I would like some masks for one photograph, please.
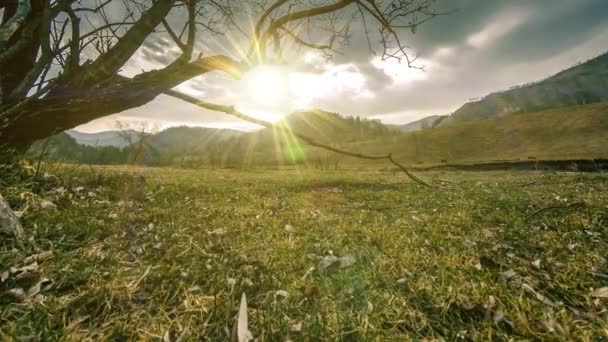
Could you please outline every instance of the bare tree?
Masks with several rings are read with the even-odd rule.
[[[319,50],[328,55],[348,52],[345,44],[355,32],[353,23],[359,21],[372,51],[376,40],[383,59],[396,58],[412,66],[416,58],[408,55],[400,36],[404,29],[415,31],[419,25],[438,15],[432,8],[433,0],[166,0],[1,0],[2,19],[0,27],[0,145],[23,149],[37,140],[101,117],[143,105],[163,93],[176,94],[172,88],[192,78],[211,72],[224,73],[236,78],[256,64],[285,61],[287,47]],[[143,71],[131,78],[120,75],[121,69],[146,41],[158,35],[169,37],[180,52],[169,64],[158,70]],[[212,36],[229,33],[248,41],[246,48],[239,47],[232,54],[204,55],[200,52],[212,50]]]
[[[158,132],[160,128],[159,123],[151,123],[143,121],[137,122],[130,122],[118,120],[115,123],[118,134],[131,150],[128,160],[129,164],[138,164],[145,160],[147,154],[154,151],[154,147],[152,145],[152,141],[154,134]]]

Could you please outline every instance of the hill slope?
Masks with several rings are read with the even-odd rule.
[[[465,122],[498,118],[510,113],[523,112],[534,112],[546,109],[599,102],[608,100],[608,52],[587,62],[563,71],[541,82],[514,88],[504,92],[490,94],[480,101],[466,103],[451,115],[440,123],[439,126],[447,126]]]
[[[447,115],[434,115],[432,116],[428,116],[416,121],[401,125],[388,125],[392,128],[402,132],[413,132],[431,128],[438,126],[442,121],[448,117]]]
[[[542,111],[511,114],[498,119],[469,122],[412,133],[387,139],[364,142],[350,145],[351,149],[367,153],[391,152],[400,159],[409,163],[440,164],[442,160],[451,163],[523,159],[534,156],[538,159],[588,159],[608,156],[608,102],[551,109]]]

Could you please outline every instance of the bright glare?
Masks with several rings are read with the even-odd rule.
[[[354,65],[348,64],[339,65],[327,64],[315,72],[298,72],[286,66],[264,65],[258,66],[243,75],[240,82],[239,94],[236,99],[236,108],[246,114],[265,121],[274,122],[281,120],[284,116],[292,112],[311,108],[314,101],[336,96],[347,96],[351,98],[369,98],[375,95],[365,88],[366,79]]]
[[[285,115],[290,108],[295,96],[291,90],[289,84],[289,72],[288,68],[280,66],[262,65],[256,67],[244,74],[241,80],[241,96],[237,108],[247,114],[266,121],[275,122],[279,120]]]
[[[394,82],[399,84],[408,83],[414,81],[423,80],[427,78],[428,74],[419,69],[409,67],[405,61],[401,61],[394,59],[382,60],[379,58],[373,58],[371,64],[376,68],[382,70],[384,74],[391,78]],[[415,63],[419,65],[429,65],[425,61],[419,60]]]
[[[259,66],[244,75],[241,81],[244,85],[248,96],[254,101],[266,106],[272,106],[279,102],[283,101],[289,96],[288,71],[281,67],[273,66]]]

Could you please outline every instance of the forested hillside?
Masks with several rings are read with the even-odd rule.
[[[481,120],[498,118],[510,113],[527,112],[534,112],[547,109],[554,108],[595,103],[608,100],[608,52],[593,59],[563,71],[543,81],[514,87],[507,91],[490,94],[479,101],[467,103],[441,122],[438,126],[448,126],[460,123]]]

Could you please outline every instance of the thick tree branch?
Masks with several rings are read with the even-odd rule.
[[[119,39],[117,43],[87,68],[90,73],[89,77],[95,78],[100,75],[111,75],[118,71],[137,50],[145,40],[163,20],[170,11],[176,0],[155,1],[151,8],[142,14],[141,18]]]
[[[260,33],[259,40],[254,39],[254,51],[259,52],[262,57],[264,57],[266,48],[268,42],[281,27],[286,27],[286,24],[295,21],[334,12],[344,8],[356,1],[353,0],[340,0],[330,5],[320,6],[285,14],[270,23],[263,33]]]
[[[4,51],[9,40],[12,36],[21,26],[24,22],[27,16],[31,10],[30,0],[19,0],[18,6],[14,15],[0,26],[0,54]]]
[[[162,19],[162,23],[165,29],[169,35],[179,48],[183,50],[187,47],[186,46],[177,35],[170,25],[166,20],[167,19]]]
[[[71,25],[71,33],[72,35],[70,43],[70,51],[68,67],[69,71],[74,70],[79,66],[80,62],[80,19],[71,7],[69,3],[65,2],[64,1],[62,10],[67,13],[70,19]]]

